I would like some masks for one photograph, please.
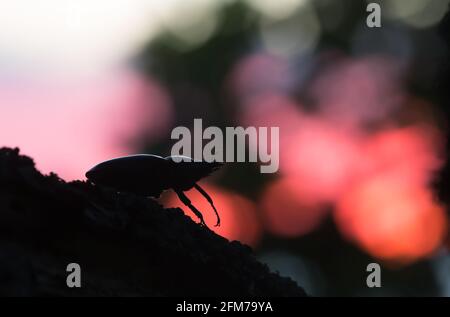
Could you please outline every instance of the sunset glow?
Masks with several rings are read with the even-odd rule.
[[[149,81],[130,71],[108,73],[90,80],[85,79],[66,81],[46,80],[22,79],[10,82],[6,81],[0,82],[0,146],[20,147],[23,154],[34,156],[38,167],[47,174],[52,171],[67,180],[82,179],[86,170],[100,161],[114,157],[128,154],[132,151],[130,142],[139,135],[146,134],[148,138],[156,138],[169,127],[172,116],[170,101],[162,87],[155,82]]]

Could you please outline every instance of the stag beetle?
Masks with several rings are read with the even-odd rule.
[[[173,156],[163,157],[155,155],[145,154],[134,155],[116,158],[102,162],[90,169],[86,174],[87,179],[94,184],[111,188],[120,192],[130,192],[140,195],[158,198],[163,191],[169,189],[173,189],[183,204],[190,208],[193,212],[200,220],[200,224],[206,226],[202,214],[191,202],[184,192],[192,188],[194,188],[204,196],[213,208],[217,218],[216,226],[220,226],[220,218],[218,213],[211,198],[202,187],[196,183],[201,179],[221,167],[222,163],[214,162],[197,162],[188,157],[180,156]]]

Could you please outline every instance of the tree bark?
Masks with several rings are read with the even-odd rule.
[[[32,159],[19,155],[19,149],[1,148],[0,153],[0,295],[39,296],[259,296],[304,296],[305,292],[291,280],[270,272],[267,266],[258,262],[249,247],[235,241],[231,242],[194,222],[179,209],[165,209],[155,200],[130,194],[118,193],[80,181],[66,183],[55,174],[44,176],[36,169]],[[81,288],[69,288],[65,281],[70,273],[65,270],[69,263],[78,263],[81,268]]]

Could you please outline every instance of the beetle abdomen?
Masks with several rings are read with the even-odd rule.
[[[86,173],[86,177],[95,184],[100,185],[124,192],[130,192],[142,195],[149,196],[158,197],[162,191],[171,187],[167,179],[169,164],[165,159],[159,156],[142,154],[144,155],[137,155],[121,157],[103,162],[95,166]]]

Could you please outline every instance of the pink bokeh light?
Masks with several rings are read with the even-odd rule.
[[[318,77],[313,80],[309,91],[310,97],[316,105],[321,115],[341,125],[352,126],[356,125],[362,129],[367,124],[389,120],[392,118],[393,112],[399,108],[404,97],[400,79],[400,70],[396,63],[393,59],[382,56],[371,56],[357,59],[343,58],[335,59],[321,69]]]
[[[288,64],[286,60],[280,57],[263,53],[256,53],[245,57],[238,61],[233,68],[227,81],[227,88],[234,96],[242,101],[246,101],[248,99],[261,94],[274,93],[282,91],[286,91],[292,82],[292,75]]]

